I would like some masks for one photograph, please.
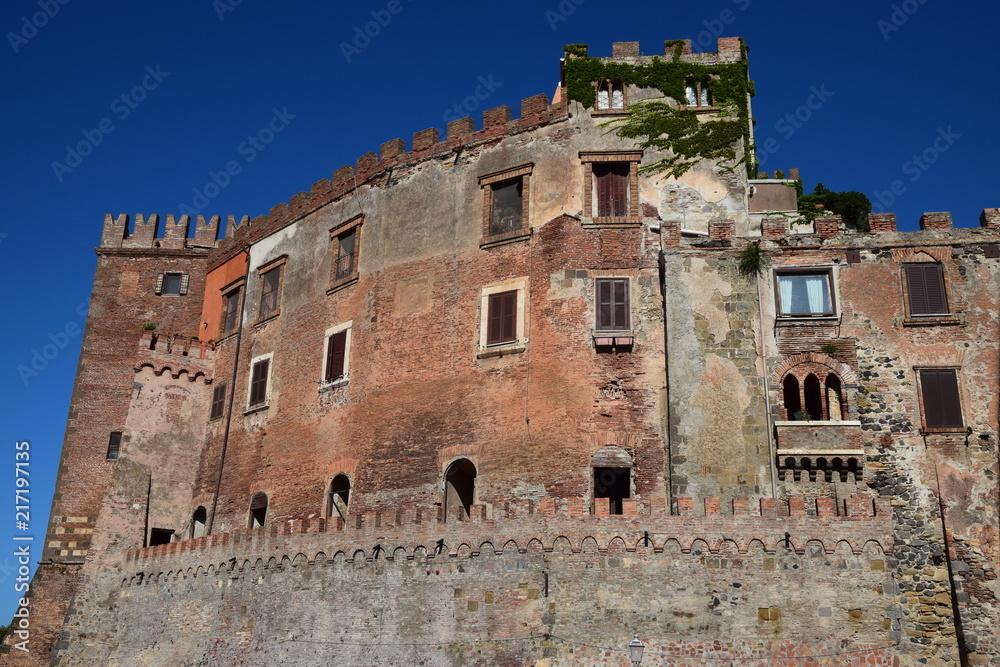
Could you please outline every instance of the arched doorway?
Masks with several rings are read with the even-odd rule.
[[[469,460],[463,458],[455,461],[447,468],[445,475],[444,516],[446,522],[450,514],[454,513],[454,507],[461,507],[465,518],[469,516],[475,495],[475,485],[477,474],[475,465]]]

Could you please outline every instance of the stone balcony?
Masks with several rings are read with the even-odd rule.
[[[783,480],[790,470],[797,481],[816,481],[819,474],[819,481],[834,481],[834,475],[838,475],[840,480],[846,482],[851,474],[859,478],[864,466],[865,456],[860,421],[775,421],[778,470]]]

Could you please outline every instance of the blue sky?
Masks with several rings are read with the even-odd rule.
[[[17,597],[13,533],[35,535],[34,556],[40,555],[95,263],[104,213],[258,215],[391,139],[447,123],[461,107],[481,125],[481,110],[505,104],[518,116],[520,99],[555,90],[564,43],[589,43],[591,56],[610,56],[612,41],[640,41],[643,54],[661,53],[666,39],[691,38],[697,51],[715,50],[715,36],[744,36],[758,95],[752,102],[764,170],[799,168],[809,192],[818,180],[834,190],[858,190],[870,195],[876,210],[897,212],[901,229],[915,229],[923,211],[952,211],[957,226],[976,226],[981,208],[1000,206],[994,155],[1000,154],[996,114],[1000,104],[994,29],[1000,16],[997,3],[924,0],[793,4],[760,0],[715,0],[695,3],[586,0],[519,1],[484,5],[458,1],[381,0],[346,3],[286,1],[280,7],[258,0],[182,0],[170,3],[84,2],[80,0],[7,0],[0,9],[0,66],[9,100],[1,107],[3,143],[0,255],[7,278],[25,289],[15,290],[3,335],[2,403],[6,411],[0,455],[0,497],[14,500],[15,441],[31,442],[31,518],[29,531],[16,531],[13,502],[0,515],[0,624],[11,617]],[[233,160],[240,169],[223,187],[204,187]],[[268,143],[250,141],[278,114],[281,128]]]

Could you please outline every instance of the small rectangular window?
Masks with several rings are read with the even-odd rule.
[[[630,167],[629,163],[607,162],[605,163],[594,163],[593,168],[596,209],[596,217],[625,217],[629,215],[629,187]]]
[[[282,266],[278,266],[261,274],[261,293],[259,311],[259,318],[264,319],[278,312],[279,298],[279,289]]]
[[[227,335],[233,332],[238,328],[240,316],[240,304],[241,290],[237,289],[230,292],[224,296],[223,335]]]
[[[252,371],[250,390],[249,405],[254,406],[262,404],[267,400],[267,389],[270,359],[265,359],[254,363]]]
[[[942,268],[940,263],[912,263],[904,265],[904,273],[906,280],[909,310],[910,316],[933,315],[945,315],[949,314]]]
[[[150,530],[149,547],[169,544],[172,540],[174,532],[175,531],[171,529],[153,528]]]
[[[328,338],[325,375],[324,379],[328,382],[334,381],[343,377],[345,373],[345,357],[348,331],[344,330],[331,335]]]
[[[831,273],[829,269],[814,269],[812,270],[785,270],[776,272],[778,317],[818,317],[835,315],[831,285]]]
[[[154,293],[158,295],[186,295],[188,291],[189,275],[180,273],[160,273],[157,277]]]
[[[601,331],[627,331],[631,328],[630,321],[629,279],[625,278],[605,278],[596,280],[596,330]]]
[[[516,178],[491,185],[491,214],[489,231],[490,235],[506,234],[521,229],[522,225],[523,201],[523,183],[522,178]]]
[[[919,369],[919,375],[921,399],[925,426],[929,429],[962,430],[964,424],[956,369]]]
[[[338,237],[338,251],[336,261],[335,280],[339,280],[351,276],[356,270],[356,227]]]
[[[499,345],[516,341],[517,319],[517,290],[489,295],[488,304],[487,330],[486,345]]]
[[[210,414],[210,419],[215,420],[221,418],[224,414],[225,408],[226,388],[226,384],[221,384],[213,389],[213,393]]]
[[[121,440],[122,438],[122,432],[113,432],[110,434],[106,457],[107,460],[115,460],[119,457]]]

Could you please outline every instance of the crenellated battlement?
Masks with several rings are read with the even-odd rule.
[[[672,59],[680,46],[679,60],[699,64],[739,62],[742,58],[740,37],[718,37],[717,48],[715,52],[693,53],[691,40],[666,40],[662,54],[641,55],[640,42],[612,42],[612,56],[598,58],[605,62],[627,62],[631,64],[649,64],[655,59]],[[589,57],[589,44],[580,44],[567,49],[567,57]]]
[[[131,233],[129,231],[130,218],[128,214],[121,214],[116,218],[106,213],[100,247],[107,248],[180,250],[194,247],[211,248],[216,246],[219,232],[220,215],[207,218],[198,214],[196,218],[193,237],[189,237],[191,222],[190,215],[182,215],[178,218],[167,214],[160,237],[160,216],[156,214],[149,215],[137,214]],[[237,224],[235,216],[227,216],[227,234],[233,234],[238,224],[244,225],[249,220],[249,216],[244,216]]]
[[[746,499],[733,500],[732,514],[722,515],[719,498],[704,498],[704,515],[695,517],[691,498],[678,498],[679,515],[670,515],[662,498],[643,504],[634,499],[626,499],[623,515],[609,515],[607,498],[597,504],[597,512],[590,515],[586,498],[524,500],[472,506],[468,517],[460,509],[445,522],[438,515],[438,508],[411,507],[394,512],[374,512],[333,519],[295,519],[257,529],[242,530],[127,551],[126,560],[144,568],[167,564],[175,556],[192,552],[206,552],[206,565],[235,558],[253,563],[256,558],[311,551],[310,559],[319,551],[330,556],[341,553],[351,560],[360,552],[365,559],[402,557],[413,558],[416,553],[457,555],[464,548],[474,555],[491,548],[499,554],[510,548],[522,550],[535,545],[544,551],[562,550],[633,551],[641,547],[655,554],[673,548],[683,553],[701,552],[745,554],[755,549],[769,554],[786,548],[802,555],[810,543],[832,554],[844,544],[855,554],[863,553],[869,545],[876,545],[880,553],[892,553],[893,545],[889,499],[846,498],[839,516],[833,498],[793,498],[783,501],[765,497],[755,504]]]
[[[312,185],[309,191],[302,191],[292,196],[287,204],[283,202],[271,208],[268,214],[259,216],[236,227],[229,225],[210,262],[210,269],[226,261],[246,243],[253,243],[321,207],[351,193],[360,186],[375,182],[395,169],[412,165],[425,160],[437,158],[511,135],[516,135],[558,121],[568,119],[567,106],[564,102],[551,103],[544,93],[521,100],[519,118],[511,118],[511,108],[505,105],[485,110],[482,115],[482,129],[477,131],[472,117],[461,118],[448,122],[443,140],[436,128],[429,128],[412,134],[409,152],[405,140],[398,138],[380,144],[378,153],[368,152],[357,159],[355,166],[345,165],[333,173],[331,179],[324,178]]]
[[[139,355],[135,368],[136,374],[149,367],[155,375],[160,376],[167,371],[173,379],[179,379],[183,374],[190,383],[200,378],[203,382],[211,382],[213,377],[215,346],[213,342],[196,340],[177,334],[159,333],[155,331],[143,331],[138,341]]]

